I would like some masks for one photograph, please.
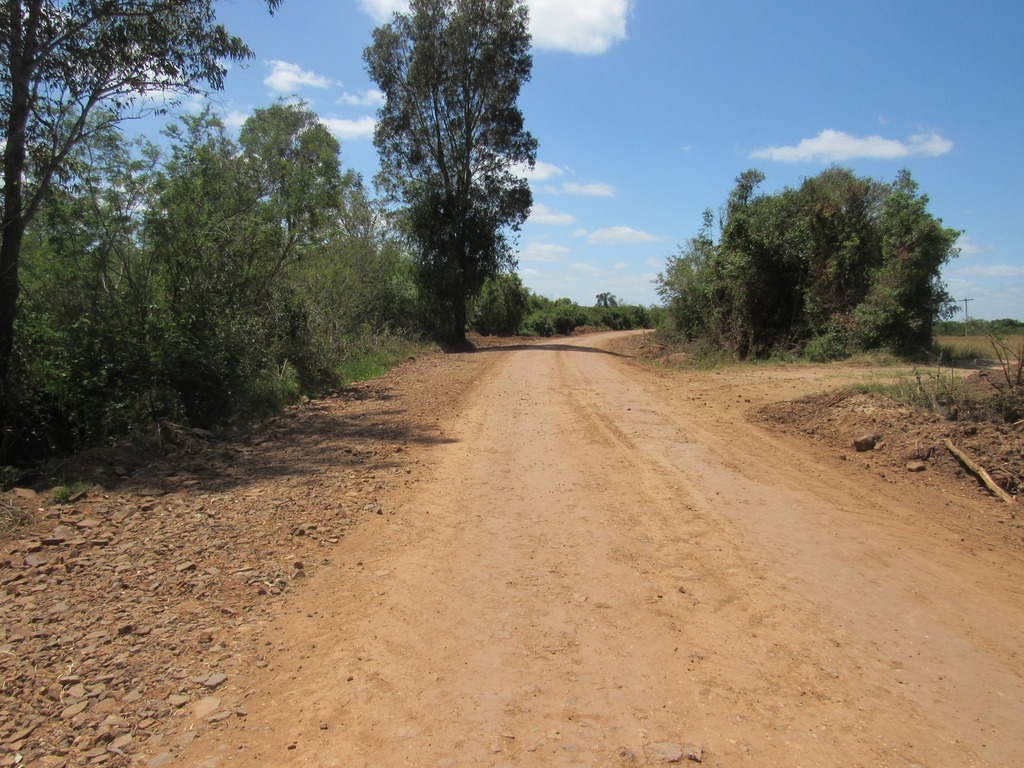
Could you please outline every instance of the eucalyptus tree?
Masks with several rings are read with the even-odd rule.
[[[523,84],[529,80],[532,67],[527,9],[522,0],[412,0],[408,14],[395,14],[390,23],[378,27],[364,55],[368,71],[386,98],[373,139],[382,160],[378,183],[392,202],[404,203],[403,222],[417,257],[420,288],[431,302],[437,332],[451,341],[465,341],[468,299],[478,292],[487,278],[515,268],[515,256],[507,234],[523,224],[533,203],[529,185],[514,169],[535,163],[537,141],[526,129],[517,101]]]
[[[19,286],[18,271],[25,229],[38,209],[48,187],[60,175],[73,148],[98,126],[91,118],[101,107],[113,124],[128,115],[160,109],[164,99],[221,88],[229,62],[250,58],[252,54],[245,44],[216,21],[215,0],[0,0],[0,139],[3,143],[2,219],[0,233],[0,408],[5,407]],[[272,12],[281,0],[265,0]]]

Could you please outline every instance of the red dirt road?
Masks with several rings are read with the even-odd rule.
[[[370,515],[335,547],[280,620],[264,627],[268,667],[230,682],[247,715],[200,734],[173,764],[193,766],[620,766],[657,760],[651,744],[674,743],[709,766],[771,766],[1024,766],[1024,557],[995,522],[1006,510],[979,495],[960,497],[938,486],[892,484],[796,438],[774,435],[746,418],[756,405],[826,387],[800,369],[748,369],[738,377],[651,370],[606,350],[622,335],[604,334],[555,343],[483,350],[457,364],[475,366],[470,388],[437,389],[434,412],[442,441],[408,450],[415,481],[383,499],[384,515]]]

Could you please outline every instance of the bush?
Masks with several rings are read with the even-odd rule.
[[[835,359],[858,349],[889,348],[901,354],[920,354],[930,345],[934,320],[955,308],[941,281],[941,267],[956,254],[957,230],[948,229],[927,211],[928,199],[904,170],[891,185],[856,176],[846,169],[832,168],[804,181],[798,189],[787,188],[774,195],[755,194],[765,176],[755,169],[741,174],[725,206],[720,238],[714,242],[714,215],[705,211],[702,229],[669,262],[656,282],[678,336],[686,340],[704,336],[741,357],[761,358],[802,346],[819,359]]]
[[[804,348],[804,357],[813,362],[829,362],[848,358],[852,354],[853,349],[849,335],[838,323],[832,323],[825,333],[810,340]]]
[[[472,302],[470,312],[470,326],[483,336],[498,335],[515,335],[519,333],[529,306],[529,293],[517,274],[504,274],[487,280],[476,299]]]

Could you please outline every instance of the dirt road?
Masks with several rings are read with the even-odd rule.
[[[741,386],[713,373],[672,373],[647,370],[606,350],[614,333],[551,344],[491,349],[473,354],[474,383],[453,408],[438,407],[439,440],[409,450],[418,480],[392,493],[375,514],[340,541],[283,618],[265,629],[267,667],[236,683],[247,714],[197,737],[173,765],[206,766],[620,766],[678,758],[723,766],[1024,766],[1024,559],[986,524],[963,523],[992,514],[996,504],[919,485],[913,494],[793,438],[771,434],[746,418],[752,407],[801,388],[796,374],[756,373]]]

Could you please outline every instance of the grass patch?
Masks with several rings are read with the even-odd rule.
[[[935,340],[934,353],[937,359],[943,362],[959,362],[968,360],[993,361],[997,360],[997,352],[996,345],[1018,351],[1024,347],[1024,335],[1017,334],[1008,336],[997,336],[979,335],[959,336],[953,335],[937,336]]]
[[[379,377],[395,366],[409,359],[421,347],[398,337],[387,337],[371,347],[354,354],[338,367],[336,373],[342,387],[358,382],[371,380]]]
[[[53,503],[63,505],[69,504],[86,494],[91,485],[82,481],[75,481],[70,483],[58,484],[53,491]]]
[[[942,377],[941,382],[937,377],[930,375],[923,376],[915,370],[913,378],[900,377],[894,381],[882,381],[861,383],[854,387],[857,391],[868,394],[876,394],[885,396],[919,410],[948,415],[948,406],[952,403],[962,400],[965,395],[962,383],[958,387],[956,381]]]

